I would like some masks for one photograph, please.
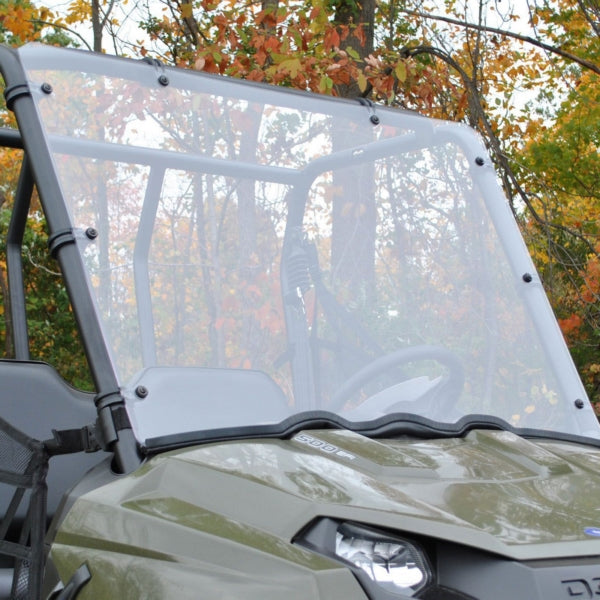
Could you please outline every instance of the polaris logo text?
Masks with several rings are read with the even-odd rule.
[[[589,580],[583,579],[576,579],[562,580],[561,583],[566,593],[566,598],[574,598],[587,599],[600,598],[600,576]]]

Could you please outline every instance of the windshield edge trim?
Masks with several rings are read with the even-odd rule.
[[[439,422],[409,413],[395,413],[373,421],[353,423],[332,413],[324,411],[306,411],[275,424],[243,426],[181,433],[147,439],[141,446],[144,454],[151,455],[170,450],[208,443],[257,438],[288,438],[305,429],[346,429],[368,437],[377,438],[391,437],[401,435],[412,435],[419,438],[448,438],[461,437],[475,429],[507,431],[523,438],[543,439],[583,444],[600,448],[600,439],[586,436],[548,430],[515,427],[500,418],[487,415],[477,414],[466,415],[453,424]]]

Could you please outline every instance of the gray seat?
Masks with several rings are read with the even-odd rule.
[[[52,438],[52,430],[80,428],[93,423],[97,417],[92,394],[81,392],[67,385],[54,369],[45,363],[28,361],[0,360],[0,417],[28,436],[41,441]],[[84,453],[61,455],[51,459],[47,478],[48,492],[48,514],[53,515],[64,493],[78,481],[85,472],[104,458],[106,454],[99,452],[88,454]],[[6,494],[4,486],[0,486],[0,511],[5,510]]]
[[[39,491],[34,495],[29,483],[24,482],[30,475],[34,463],[28,463],[28,456],[44,456],[41,445],[32,440],[42,441],[52,438],[52,430],[79,429],[94,422],[96,413],[92,395],[75,390],[65,383],[48,364],[28,361],[0,360],[0,416],[3,420],[0,468],[3,472],[0,485],[0,523],[8,529],[1,534],[0,538],[17,543],[24,522],[35,529],[39,543],[30,542],[31,548],[41,548],[45,523],[38,517],[36,522],[26,518],[31,498],[39,498]],[[58,455],[51,458],[46,481],[48,489],[47,500],[47,514],[48,520],[54,514],[64,494],[92,467],[105,458],[105,452]],[[0,556],[0,600],[10,598],[13,576],[13,561],[10,557],[11,551]],[[37,508],[32,514],[43,516],[43,504],[36,504]],[[41,553],[38,562],[32,560],[32,564],[44,565]],[[31,454],[26,449],[31,446],[40,449]],[[19,488],[25,490],[23,499],[19,501]],[[42,457],[36,464],[43,466],[46,461]],[[14,515],[12,511],[18,500],[18,507]],[[23,585],[27,586],[28,574]]]

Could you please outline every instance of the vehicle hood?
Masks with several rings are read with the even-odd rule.
[[[96,491],[96,501],[118,504],[124,509],[188,525],[194,511],[288,541],[319,516],[345,519],[467,545],[519,560],[600,555],[600,485],[600,449],[559,441],[531,441],[507,432],[476,430],[459,439],[416,440],[374,440],[349,431],[322,430],[299,433],[289,440],[250,440],[216,443],[170,452],[153,458],[135,474]]]

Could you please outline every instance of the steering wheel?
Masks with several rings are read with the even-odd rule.
[[[341,409],[352,394],[361,389],[367,382],[391,368],[401,364],[432,359],[450,369],[443,387],[447,389],[448,398],[443,404],[446,409],[455,404],[464,384],[464,370],[461,362],[457,355],[441,346],[420,345],[397,350],[389,354],[377,358],[358,371],[343,384],[331,398],[330,405],[334,411]]]

